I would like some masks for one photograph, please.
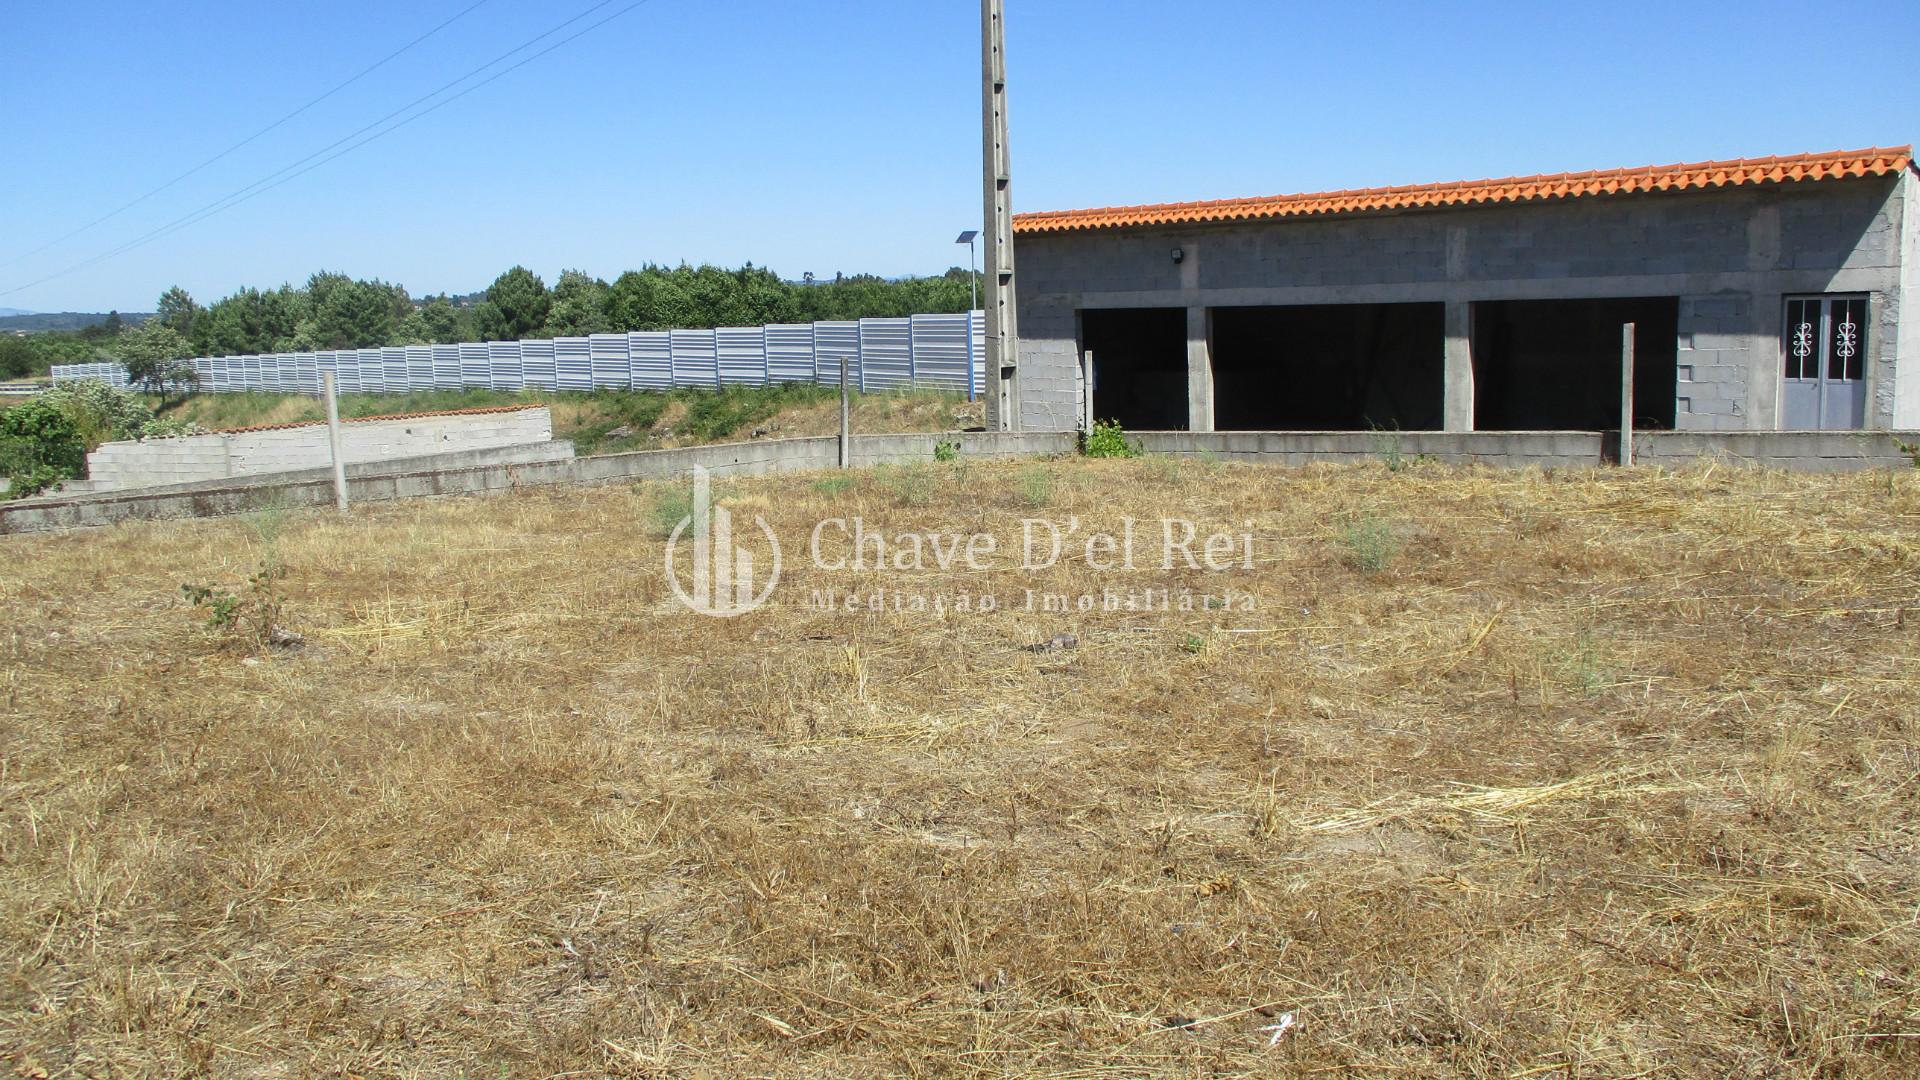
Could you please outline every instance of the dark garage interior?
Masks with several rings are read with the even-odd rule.
[[[1182,308],[1148,308],[1144,309],[1088,309],[1080,312],[1082,348],[1092,354],[1094,365],[1093,403],[1096,420],[1117,422],[1127,430],[1185,430],[1188,425],[1186,337],[1186,310]]]
[[[1612,430],[1620,428],[1622,324],[1635,323],[1634,419],[1636,428],[1671,429],[1675,424],[1678,300],[1672,297],[1480,302],[1472,306],[1475,427],[1482,430]]]
[[[1408,303],[1214,308],[1211,314],[1217,430],[1433,430],[1443,424],[1444,306],[1438,303]]]

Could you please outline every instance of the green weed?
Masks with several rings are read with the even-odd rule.
[[[691,494],[677,484],[662,484],[656,488],[648,508],[648,521],[651,533],[662,539],[670,538],[675,529],[685,520],[691,517],[693,510]]]
[[[1044,467],[1036,465],[1023,470],[1019,477],[1019,486],[1021,498],[1028,506],[1037,508],[1045,506],[1051,502],[1053,493],[1053,477]]]
[[[1344,524],[1336,535],[1336,542],[1341,551],[1342,561],[1354,569],[1367,574],[1382,572],[1397,557],[1405,543],[1400,531],[1391,523],[1371,516],[1364,516]]]

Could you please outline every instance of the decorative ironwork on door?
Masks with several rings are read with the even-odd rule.
[[[1865,426],[1868,298],[1860,295],[1824,295],[1786,298],[1783,332],[1784,368],[1780,425],[1788,430],[1857,429]]]

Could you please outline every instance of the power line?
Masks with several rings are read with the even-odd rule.
[[[236,191],[104,253],[0,293],[6,297],[118,256],[153,240],[188,227],[290,181],[341,156],[393,132],[652,1],[636,0],[610,15],[417,112],[342,148],[344,144],[483,72],[570,25],[609,5],[614,0],[602,0],[589,8],[332,143]]]
[[[490,0],[477,1],[352,76],[261,129],[235,143],[204,161],[123,205],[35,248],[0,263],[0,267],[11,266],[83,233],[189,178],[278,128],[433,36]]]

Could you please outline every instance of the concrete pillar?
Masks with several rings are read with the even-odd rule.
[[[1783,364],[1779,346],[1782,317],[1782,297],[1772,284],[1772,274],[1782,268],[1783,239],[1780,207],[1768,196],[1755,195],[1756,204],[1748,222],[1748,244],[1747,267],[1751,274],[1743,321],[1747,369],[1745,394],[1734,394],[1734,407],[1745,415],[1723,422],[1724,426],[1738,429],[1761,430],[1777,427]]]
[[[1187,338],[1188,403],[1188,427],[1190,431],[1209,432],[1214,430],[1214,383],[1211,362],[1208,308],[1195,304],[1186,308]]]
[[[1446,431],[1474,431],[1475,389],[1471,337],[1471,304],[1464,301],[1448,301],[1445,306],[1444,325],[1444,393],[1443,424]]]

